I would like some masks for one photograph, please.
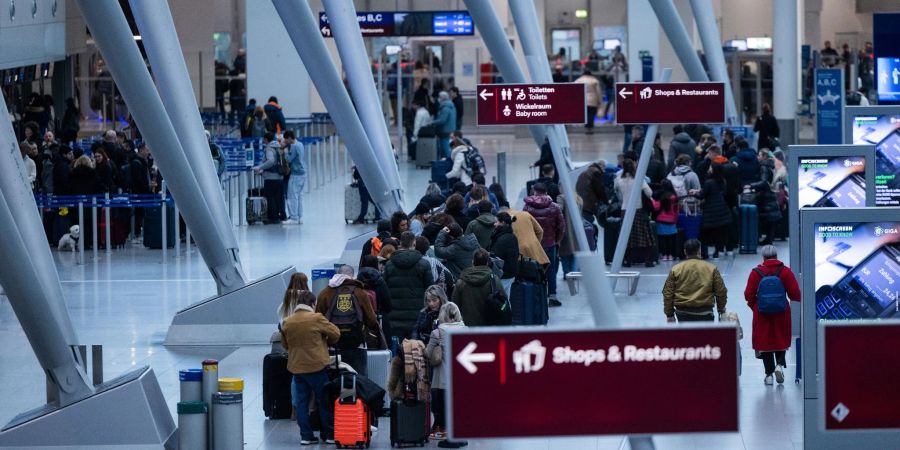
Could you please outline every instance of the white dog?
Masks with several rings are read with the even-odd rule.
[[[72,225],[69,230],[69,233],[64,234],[61,238],[58,244],[58,250],[61,251],[67,250],[70,251],[78,251],[78,241],[80,238],[80,225]]]

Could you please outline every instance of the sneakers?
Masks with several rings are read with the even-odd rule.
[[[327,444],[333,444],[331,445],[335,444],[335,440],[333,439],[326,439],[325,442]]]
[[[783,374],[784,369],[781,365],[777,365],[775,370],[774,373],[775,378],[778,384],[783,384],[784,380],[784,372]]]
[[[296,225],[300,224],[300,221],[292,219],[288,219],[281,222],[281,224],[286,225]]]
[[[764,380],[764,384],[767,385],[773,385],[773,379],[772,375],[767,375]]]
[[[552,297],[548,299],[548,306],[551,307],[558,307],[562,306],[562,303],[560,301],[553,297]]]
[[[301,439],[300,443],[302,446],[313,445],[319,444],[320,442],[318,438],[314,438],[310,439]]]

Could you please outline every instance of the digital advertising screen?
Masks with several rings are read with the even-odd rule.
[[[900,57],[880,57],[876,59],[877,94],[879,102],[889,102],[893,103],[900,102]]]
[[[799,170],[797,176],[799,207],[866,207],[865,170],[865,156],[845,156],[843,157],[801,157],[798,162]]]
[[[872,115],[856,115],[849,118],[853,145],[875,145],[876,164],[875,173],[876,206],[900,206],[900,152],[900,112],[896,114]]]
[[[888,222],[817,222],[813,224],[814,238],[814,262],[815,304],[816,318],[822,320],[875,319],[900,317],[900,306],[897,301],[900,288],[900,221]]]
[[[357,19],[363,36],[381,37],[404,36],[465,36],[474,34],[474,25],[471,15],[466,11],[357,11]],[[324,37],[332,37],[331,25],[325,12],[319,12],[320,30]]]

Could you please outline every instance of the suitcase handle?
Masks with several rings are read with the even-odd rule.
[[[343,404],[351,404],[356,403],[357,398],[356,383],[356,376],[351,377],[352,381],[351,388],[347,390],[345,383],[345,374],[340,374],[340,383],[341,389],[339,397],[339,401]]]

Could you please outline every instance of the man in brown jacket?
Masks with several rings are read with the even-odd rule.
[[[314,436],[308,411],[310,394],[314,392],[322,422],[321,438],[328,443],[333,443],[333,417],[329,409],[325,407],[325,395],[324,386],[329,381],[326,370],[330,362],[328,348],[337,343],[340,336],[340,330],[321,314],[314,312],[316,300],[312,293],[305,291],[300,295],[300,301],[294,313],[282,322],[283,345],[288,352],[288,369],[293,375],[293,392],[297,393],[293,400],[298,424],[301,431],[301,445],[310,445],[319,443],[319,439]]]
[[[700,242],[695,239],[685,241],[684,250],[687,260],[675,265],[672,269],[663,287],[664,311],[668,322],[675,322],[677,316],[678,322],[697,321],[714,321],[713,307],[717,309],[720,316],[726,311],[727,291],[724,281],[716,266],[700,259]]]
[[[359,330],[362,334],[362,341],[358,343],[354,342],[349,345],[346,341],[338,343],[338,348],[342,362],[349,364],[355,371],[363,376],[367,376],[367,357],[365,339],[368,330],[379,332],[379,324],[368,295],[364,289],[363,283],[353,278],[352,266],[343,266],[341,271],[349,271],[349,273],[339,273],[333,276],[326,287],[319,293],[316,310],[341,328],[344,324],[337,323],[338,316],[344,316],[356,309]],[[350,302],[339,301],[339,296],[349,301]],[[347,339],[346,334],[342,339]]]
[[[594,220],[600,210],[601,206],[606,205],[608,198],[604,181],[604,176],[606,169],[606,162],[603,160],[591,164],[583,170],[576,180],[576,192],[583,200],[583,212],[588,220]]]

